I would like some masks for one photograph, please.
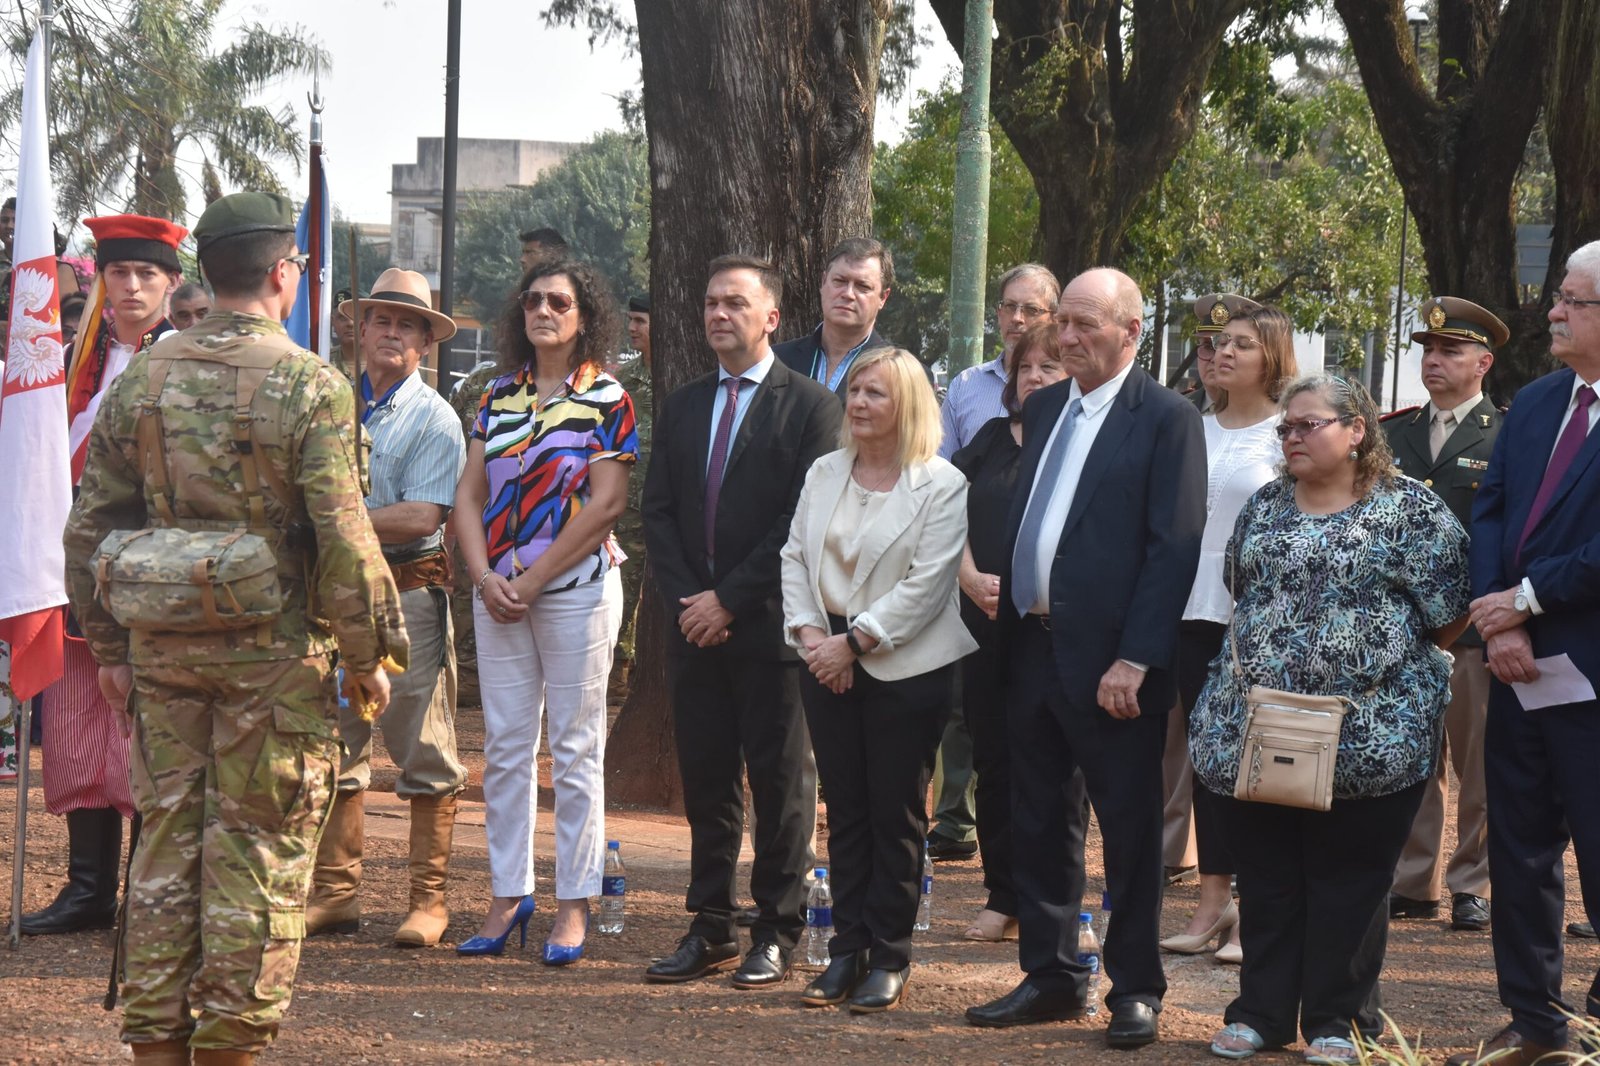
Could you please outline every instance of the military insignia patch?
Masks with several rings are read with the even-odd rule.
[[[1457,461],[1458,466],[1474,471],[1486,471],[1488,464],[1488,460],[1473,459],[1465,457],[1460,457]]]
[[[1210,313],[1210,318],[1213,324],[1218,325],[1224,325],[1228,322],[1230,315],[1228,310],[1222,301],[1218,300],[1213,306]]]
[[[1438,329],[1444,326],[1447,319],[1446,313],[1442,307],[1436,304],[1429,310],[1427,321],[1430,329]]]

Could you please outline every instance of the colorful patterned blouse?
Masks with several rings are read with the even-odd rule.
[[[635,462],[639,453],[632,400],[616,379],[594,364],[586,364],[568,377],[557,394],[540,405],[531,368],[493,379],[484,393],[472,429],[472,438],[483,442],[489,492],[483,518],[490,567],[509,579],[529,567],[549,547],[590,498],[589,464],[602,459]],[[625,558],[611,535],[593,554],[546,585],[545,592],[564,590],[597,579]]]
[[[1441,720],[1449,699],[1450,659],[1428,635],[1467,613],[1469,598],[1465,531],[1438,495],[1411,478],[1399,477],[1341,512],[1325,515],[1302,513],[1295,503],[1293,481],[1279,477],[1256,492],[1240,512],[1226,553],[1238,561],[1237,604],[1228,639],[1237,640],[1246,682],[1284,690],[1349,697],[1358,705],[1343,721],[1334,776],[1335,798],[1377,797],[1397,792],[1432,775],[1439,752]],[[1242,749],[1245,720],[1244,687],[1233,675],[1229,646],[1224,643],[1189,720],[1189,744],[1196,775],[1213,792],[1232,796]]]

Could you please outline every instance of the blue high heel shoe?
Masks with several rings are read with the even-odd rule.
[[[505,931],[498,937],[475,936],[457,946],[456,953],[462,956],[498,956],[502,954],[513,928],[520,933],[519,946],[525,947],[527,923],[537,908],[534,896],[528,895],[520,900]]]
[[[583,957],[589,926],[589,916],[586,911],[584,927],[585,940],[576,945],[556,945],[545,939],[542,951],[542,962],[549,966],[561,966],[570,964],[579,960]]]

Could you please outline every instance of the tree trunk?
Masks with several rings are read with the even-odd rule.
[[[705,341],[701,313],[708,261],[721,253],[738,252],[768,257],[778,266],[784,283],[779,337],[809,332],[819,318],[819,283],[827,250],[840,239],[871,233],[870,176],[878,70],[889,0],[636,0],[652,187],[651,263],[653,382],[659,398],[716,366]],[[607,754],[608,794],[619,802],[658,806],[680,800],[665,672],[665,616],[647,579],[640,605],[637,654],[631,691],[613,728]]]
[[[1029,170],[1040,196],[1040,227],[1043,259],[1063,281],[1094,265],[1118,262],[1128,224],[1194,133],[1203,89],[1225,31],[1246,5],[1246,0],[1132,0],[1131,30],[1124,35],[1125,0],[1076,0],[1040,3],[1035,0],[996,0],[992,106],[994,114]],[[963,52],[965,0],[930,0],[956,52]]]
[[[1591,0],[1564,0],[1554,31],[1545,126],[1556,178],[1556,204],[1550,263],[1541,310],[1549,306],[1551,297],[1562,281],[1566,258],[1577,248],[1600,237],[1600,66],[1594,62],[1600,51],[1600,7]]]
[[[1436,294],[1462,297],[1486,306],[1509,323],[1517,340],[1501,352],[1490,381],[1495,394],[1505,399],[1542,369],[1524,342],[1540,331],[1520,305],[1516,285],[1516,248],[1512,190],[1544,95],[1547,45],[1553,21],[1546,0],[1513,0],[1497,13],[1495,4],[1464,0],[1449,3],[1450,27],[1440,40],[1440,67],[1434,91],[1425,86],[1401,0],[1334,0],[1349,37],[1375,119],[1418,230],[1431,289]]]

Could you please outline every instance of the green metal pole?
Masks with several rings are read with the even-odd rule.
[[[946,364],[951,377],[982,360],[991,146],[989,116],[993,0],[967,0],[964,37],[962,115],[958,138],[952,228],[951,275],[949,290],[949,349]]]

